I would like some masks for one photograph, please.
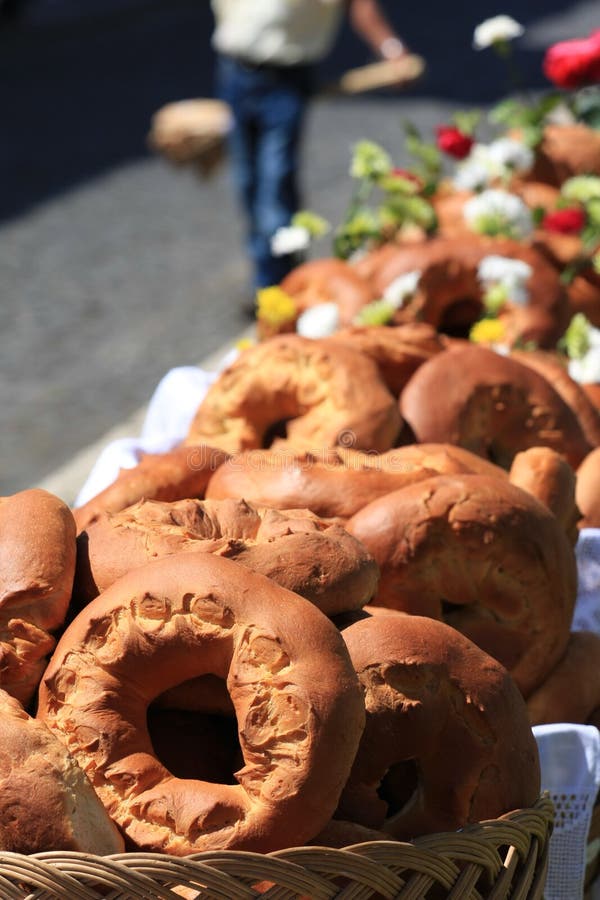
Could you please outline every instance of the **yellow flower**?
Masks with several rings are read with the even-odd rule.
[[[270,286],[257,291],[256,299],[257,301],[257,318],[267,324],[274,326],[278,326],[294,319],[297,314],[297,309],[295,300],[278,286]]]
[[[240,338],[235,344],[235,348],[240,352],[253,346],[257,343],[249,338]]]
[[[505,339],[506,332],[504,323],[500,319],[484,318],[475,323],[471,328],[469,336],[471,341],[480,344],[491,344],[500,343]]]

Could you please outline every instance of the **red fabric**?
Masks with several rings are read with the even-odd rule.
[[[543,71],[546,77],[560,88],[571,89],[600,82],[600,30],[596,30],[587,38],[571,40],[557,43],[551,46],[546,52],[543,63]]]
[[[546,213],[542,221],[542,227],[547,231],[566,234],[579,234],[585,225],[586,220],[585,213],[580,209],[576,207],[572,208],[565,208]]]
[[[462,132],[454,126],[449,126],[443,125],[437,127],[436,131],[437,137],[437,145],[440,150],[457,159],[463,159],[469,154],[474,142],[472,137]]]

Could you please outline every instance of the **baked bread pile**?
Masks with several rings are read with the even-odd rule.
[[[462,825],[533,804],[539,791],[539,764],[524,699],[505,667],[451,626],[430,617],[376,607],[380,569],[367,547],[343,527],[344,518],[321,519],[305,509],[279,511],[236,499],[141,500],[120,512],[102,511],[77,537],[73,515],[58,499],[36,490],[6,499],[2,506],[33,520],[28,531],[1,530],[2,550],[29,571],[19,609],[37,624],[47,600],[34,576],[46,559],[45,535],[52,530],[52,578],[64,586],[53,595],[58,614],[47,616],[46,652],[62,633],[47,667],[35,659],[23,704],[3,693],[0,721],[0,758],[6,760],[2,797],[8,811],[0,835],[2,850],[80,849],[101,854],[136,848],[183,856],[203,849],[243,849],[261,852],[313,842],[337,844],[365,838],[397,839]],[[409,482],[401,491],[440,477],[421,462],[449,471],[486,471],[462,477],[493,479],[509,487],[506,474],[458,447],[406,448],[406,473],[394,473],[394,452],[386,454],[390,473]],[[361,471],[381,475],[368,453],[331,451],[342,477],[364,456],[372,464]],[[7,616],[13,652],[18,657],[22,649],[13,620]],[[49,511],[42,537],[30,528],[42,529],[41,510]],[[439,747],[456,748],[441,763]]]
[[[310,843],[341,845],[361,840],[400,840],[461,826],[533,804],[539,791],[539,762],[530,724],[557,716],[596,723],[600,707],[596,674],[597,637],[570,631],[576,592],[577,475],[568,459],[586,458],[587,444],[576,413],[539,373],[514,359],[504,360],[534,382],[530,416],[542,420],[538,433],[547,446],[515,442],[505,454],[440,440],[394,446],[401,434],[402,397],[428,365],[486,350],[458,345],[424,355],[397,401],[386,386],[371,353],[351,348],[376,386],[375,426],[368,429],[368,394],[359,411],[350,403],[348,430],[365,421],[365,445],[359,449],[325,442],[309,451],[283,435],[269,447],[236,451],[194,441],[170,454],[149,456],[76,514],[43,491],[25,491],[0,503],[0,552],[14,567],[5,566],[3,653],[10,663],[0,671],[0,688],[9,694],[0,721],[0,758],[12,757],[3,794],[11,812],[0,838],[4,850],[82,849],[96,853],[116,852],[122,847],[182,856],[206,849],[269,850]],[[305,410],[336,410],[342,431],[348,395],[330,388],[339,383],[358,398],[353,365],[336,375],[337,341],[310,342],[292,335],[260,344],[258,361],[239,366],[273,411],[286,388],[298,394]],[[237,402],[239,372],[218,378],[203,421],[218,422],[223,434],[266,433],[265,421]],[[274,373],[284,347],[286,377],[257,380],[272,346]],[[398,429],[389,447],[369,444],[381,434],[381,408]],[[23,727],[23,754],[10,751],[15,731],[2,732],[2,719]],[[31,810],[27,790],[13,787],[39,779],[38,819]],[[316,361],[330,379],[321,393],[313,375],[303,372]],[[484,380],[501,421],[505,396]],[[585,677],[585,689],[575,693],[564,686]],[[482,408],[470,418],[481,431]],[[238,412],[249,420],[240,431]]]
[[[540,787],[539,760],[530,725],[563,720],[600,725],[600,637],[571,630],[577,590],[575,547],[580,526],[600,527],[600,413],[596,392],[573,381],[556,346],[573,316],[575,289],[559,277],[571,251],[558,241],[467,234],[459,214],[469,192],[440,191],[434,200],[439,226],[437,235],[373,246],[359,261],[319,260],[297,268],[281,287],[295,299],[298,316],[325,301],[337,305],[340,328],[326,338],[308,338],[289,325],[244,351],[217,377],[199,406],[182,445],[165,454],[148,454],[79,510],[40,490],[25,491],[0,501],[0,850],[27,852],[67,849],[106,854],[128,849],[184,856],[205,850],[271,851],[311,843],[338,846],[362,840],[408,840],[422,834],[455,829],[535,803]],[[527,303],[505,297],[497,312],[506,338],[501,352],[465,339],[487,304],[480,268],[491,257],[523,265],[528,275]],[[356,325],[356,314],[412,277],[414,284],[387,325]],[[526,201],[553,208],[558,187],[522,177],[513,186]],[[548,130],[535,178],[550,170],[555,134]],[[594,308],[594,279],[587,278],[587,309]]]

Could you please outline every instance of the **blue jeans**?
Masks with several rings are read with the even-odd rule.
[[[232,109],[234,124],[230,137],[230,151],[236,185],[247,219],[247,249],[253,265],[254,289],[278,283],[298,261],[294,254],[275,258],[270,251],[271,237],[279,227],[286,226],[300,206],[298,180],[299,148],[304,115],[312,84],[312,68],[308,66],[281,67],[249,65],[222,55],[218,60],[217,85],[219,95]]]

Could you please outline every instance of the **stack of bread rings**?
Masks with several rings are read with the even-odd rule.
[[[62,849],[101,854],[154,851],[181,857],[204,851],[236,850],[267,853],[305,844],[340,846],[366,840],[405,841],[433,832],[453,830],[535,804],[541,786],[533,724],[566,721],[600,725],[600,635],[572,629],[578,587],[575,548],[581,527],[600,528],[600,410],[593,391],[574,382],[558,345],[575,311],[551,241],[468,235],[455,213],[468,199],[464,191],[437,195],[438,234],[370,247],[360,260],[313,260],[292,272],[280,287],[294,298],[298,315],[321,303],[336,303],[340,328],[323,338],[294,333],[295,321],[249,347],[218,375],[196,409],[183,442],[166,453],[147,454],[87,503],[73,510],[52,494],[34,489],[0,499],[0,851],[27,853]],[[526,303],[505,297],[497,315],[505,331],[504,345],[476,346],[468,334],[489,308],[480,266],[489,257],[520,263],[528,274]],[[549,129],[531,177],[514,181],[514,188],[527,203],[552,209],[559,185],[549,184],[555,133]],[[412,279],[413,289],[399,299],[387,325],[356,324],[359,313]]]
[[[38,752],[16,757],[6,776],[18,784],[49,779],[40,820],[53,827],[34,826],[26,790],[7,793],[11,826],[0,831],[5,850],[80,849],[104,854],[126,848],[183,856],[207,849],[267,851],[312,842],[337,846],[363,840],[403,840],[464,825],[533,804],[540,789],[539,762],[530,724],[561,715],[596,723],[600,706],[597,679],[589,676],[586,694],[570,705],[565,682],[592,667],[600,638],[583,632],[570,634],[576,590],[577,477],[571,462],[586,442],[575,411],[547,385],[556,410],[543,392],[533,395],[531,416],[549,403],[544,426],[554,439],[491,454],[446,440],[359,449],[329,442],[307,451],[280,437],[269,447],[227,450],[195,438],[178,450],[146,457],[74,515],[56,498],[36,490],[4,499],[0,507],[19,527],[0,528],[0,551],[29,567],[29,578],[6,580],[6,652],[27,662],[31,654],[20,635],[45,623],[45,659],[34,658],[25,689],[11,677],[0,683],[15,721],[58,762],[40,777]],[[54,569],[44,578],[60,582],[55,616],[42,619],[41,566],[46,564],[50,532]],[[439,359],[457,359],[472,348],[456,345],[427,357],[408,378],[399,402],[419,374]],[[327,373],[331,341],[306,356],[304,340],[286,336],[303,360],[322,359]],[[79,818],[61,798],[73,780],[83,786]],[[220,408],[225,373],[208,400],[213,422]],[[379,395],[387,391],[377,365],[366,355]],[[536,380],[544,376],[514,359],[505,360]],[[316,392],[315,406],[341,398]],[[248,429],[265,434],[265,423],[251,421],[252,407]],[[17,597],[23,625],[13,619]],[[260,344],[261,361],[272,344]]]

